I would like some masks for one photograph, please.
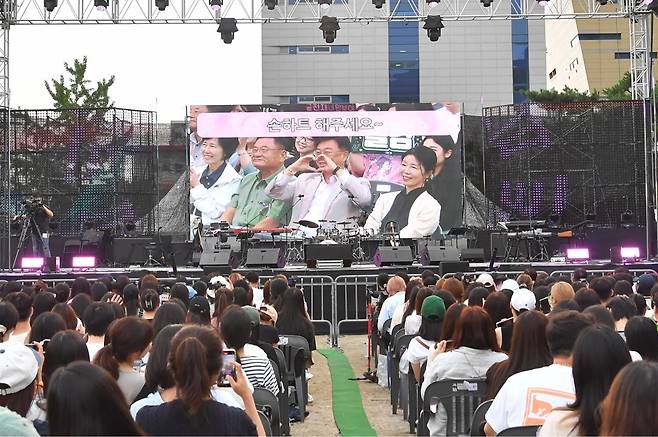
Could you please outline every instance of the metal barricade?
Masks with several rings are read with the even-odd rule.
[[[588,274],[600,275],[601,276],[608,274],[615,273],[615,269],[598,269],[594,268],[592,269],[585,269]],[[629,272],[634,276],[639,276],[646,273],[653,274],[658,274],[655,270],[647,268],[648,269],[629,269]],[[551,273],[550,276],[559,277],[565,275],[571,275],[576,270],[556,270]]]
[[[367,288],[376,286],[377,275],[346,275],[335,277],[334,321],[336,334],[336,345],[338,345],[338,339],[340,335],[341,326],[345,323],[354,323],[356,322],[367,323],[367,311],[368,293]]]
[[[332,347],[337,346],[337,337],[335,328],[334,307],[335,284],[333,280],[330,276],[298,276],[295,285],[303,290],[309,316],[314,325],[327,325],[329,332],[329,338]],[[264,284],[265,281],[272,278],[272,276],[260,276],[260,282]]]

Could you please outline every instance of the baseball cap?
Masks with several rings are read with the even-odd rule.
[[[655,283],[655,280],[653,276],[645,273],[645,274],[640,275],[638,278],[638,285],[643,288],[646,289],[651,289]]]
[[[446,310],[444,302],[440,297],[431,295],[425,298],[422,305],[421,310],[421,316],[424,318],[443,320],[445,315]]]
[[[275,308],[271,305],[263,304],[262,306],[261,304],[259,311],[264,314],[266,315],[276,324],[278,318],[278,314]]]
[[[22,344],[14,342],[5,342],[0,344],[0,394],[6,395],[16,393],[26,388],[35,380],[38,370],[38,364],[35,355],[31,349]]]
[[[527,310],[534,310],[536,306],[536,298],[534,293],[525,288],[520,288],[513,293],[511,300],[511,305],[516,311]]]
[[[510,290],[516,292],[520,288],[518,283],[513,279],[507,279],[501,283],[501,290]]]
[[[260,315],[258,310],[257,309],[251,306],[247,305],[242,307],[242,309],[246,312],[249,317],[251,324],[252,327],[260,324]]]
[[[489,274],[488,273],[484,273],[479,275],[476,281],[476,282],[480,283],[484,285],[484,287],[490,287],[494,285],[494,281],[493,277]]]

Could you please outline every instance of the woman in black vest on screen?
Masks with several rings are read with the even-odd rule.
[[[421,238],[433,234],[439,226],[441,214],[441,204],[427,192],[426,185],[436,165],[436,155],[430,148],[419,146],[409,150],[403,154],[400,171],[406,189],[398,192],[382,194],[378,199],[364,227],[367,232],[374,234],[386,232],[399,232],[400,238]]]

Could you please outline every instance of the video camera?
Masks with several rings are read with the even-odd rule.
[[[39,210],[43,208],[43,199],[36,197],[29,197],[22,200],[21,204],[25,214],[31,215],[35,215]]]

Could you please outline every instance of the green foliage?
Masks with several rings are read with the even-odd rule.
[[[52,84],[44,81],[46,89],[54,101],[55,108],[65,110],[70,109],[99,108],[100,110],[94,111],[96,116],[101,116],[105,113],[105,109],[113,107],[114,103],[110,100],[109,93],[110,87],[114,84],[115,76],[112,76],[108,79],[103,79],[97,82],[95,88],[89,85],[93,82],[85,77],[87,70],[87,57],[85,56],[82,61],[75,59],[72,66],[67,63],[64,64],[65,69],[69,76],[66,80],[63,74],[59,79],[51,79]]]
[[[612,86],[608,88],[603,89],[602,93],[605,95],[608,100],[629,100],[632,98],[630,89],[631,87],[631,77],[630,72],[626,72],[622,78],[617,83]]]
[[[531,102],[542,103],[569,103],[608,100],[630,100],[631,96],[630,87],[631,83],[630,72],[626,72],[622,78],[615,84],[608,88],[604,88],[600,93],[596,90],[590,93],[589,91],[582,92],[565,86],[562,91],[551,90],[525,91],[523,93]]]

